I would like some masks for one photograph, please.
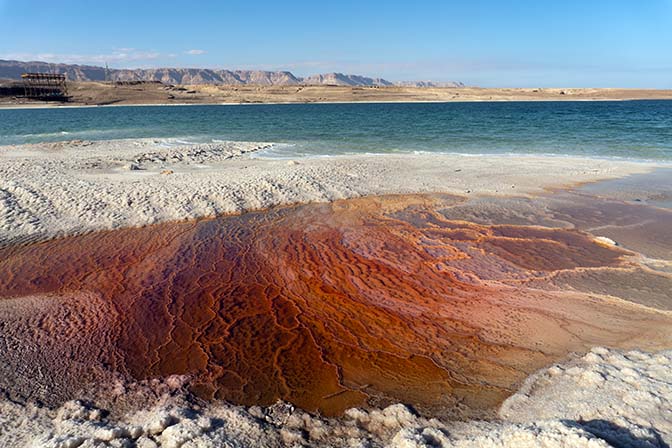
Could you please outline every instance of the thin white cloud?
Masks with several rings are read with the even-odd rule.
[[[72,54],[50,53],[18,53],[0,54],[0,59],[13,59],[25,61],[39,61],[53,63],[80,64],[118,64],[132,62],[143,62],[155,61],[165,56],[158,52],[137,50],[130,48],[125,48],[121,49],[116,49],[109,53],[99,54]]]
[[[192,55],[203,55],[207,53],[205,50],[199,49],[193,49],[186,51],[185,54]]]

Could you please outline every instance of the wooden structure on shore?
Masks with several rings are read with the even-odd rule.
[[[66,75],[62,74],[40,73],[23,73],[21,77],[23,81],[24,91],[24,96],[33,99],[57,101],[68,101],[68,96],[66,80]]]

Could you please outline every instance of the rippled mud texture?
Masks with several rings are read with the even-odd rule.
[[[611,268],[574,269],[551,272],[546,277],[526,285],[545,288],[550,283],[561,289],[578,289],[582,291],[614,296],[657,309],[672,310],[672,209],[656,199],[672,191],[672,170],[666,169],[654,173],[587,185],[575,191],[562,191],[540,198],[513,197],[509,198],[478,198],[463,204],[450,205],[439,211],[447,218],[464,220],[484,225],[503,224],[518,226],[539,225],[560,228],[572,228],[614,240],[620,247],[635,252],[638,263],[626,263],[617,269]]]
[[[594,243],[590,236],[577,231],[518,225],[482,225],[450,219],[444,210],[458,199],[442,196],[411,196],[361,199],[274,210],[231,217],[90,234],[0,250],[0,341],[5,368],[3,389],[21,386],[23,395],[49,399],[37,385],[47,377],[68,377],[51,396],[64,399],[91,378],[75,375],[88,363],[139,379],[175,374],[193,374],[192,390],[201,397],[223,399],[242,404],[270,404],[281,398],[309,410],[335,415],[352,406],[402,401],[430,415],[485,416],[529,373],[571,352],[595,345],[657,347],[669,343],[670,318],[663,313],[610,297],[581,292],[580,283],[565,291],[546,281],[550,274],[592,269],[613,270],[615,278],[629,265],[626,251]],[[48,305],[63,310],[56,324]],[[25,368],[28,358],[40,368]]]

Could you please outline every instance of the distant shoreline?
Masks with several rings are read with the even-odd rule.
[[[75,109],[98,108],[129,107],[173,107],[196,106],[250,106],[273,105],[309,105],[313,104],[317,105],[334,104],[436,104],[459,103],[478,103],[529,102],[612,102],[637,101],[668,101],[672,99],[629,99],[621,100],[617,99],[601,100],[576,100],[568,101],[546,100],[499,100],[467,101],[342,101],[320,102],[271,102],[247,103],[243,102],[219,103],[138,103],[110,104],[72,104],[64,103],[28,104],[4,104],[0,103],[0,110],[51,109]]]
[[[529,100],[471,100],[449,101],[336,101],[314,102],[238,102],[219,103],[217,102],[209,103],[134,103],[112,104],[83,104],[61,103],[29,104],[6,104],[0,103],[0,110],[27,109],[74,109],[97,108],[130,107],[173,107],[196,106],[251,106],[274,105],[316,105],[339,104],[438,104],[461,103],[505,103],[510,102],[531,103],[548,102],[546,103],[561,102],[611,102],[648,101],[672,101],[672,98],[645,98],[643,99],[573,99],[563,100],[551,99]]]
[[[328,104],[383,103],[517,102],[624,101],[653,100],[672,100],[672,90],[595,88],[499,88],[453,87],[432,88],[416,87],[360,87],[338,86],[299,86],[207,85],[174,86],[157,83],[145,83],[131,86],[96,82],[72,82],[68,88],[71,101],[66,103],[25,102],[16,98],[0,97],[0,109],[91,107],[134,105],[141,106],[226,105],[273,104]]]

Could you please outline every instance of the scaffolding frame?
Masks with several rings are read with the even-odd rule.
[[[20,76],[23,80],[24,92],[25,97],[34,99],[47,100],[67,101],[68,95],[66,80],[66,75],[62,74],[38,73],[24,73]]]

